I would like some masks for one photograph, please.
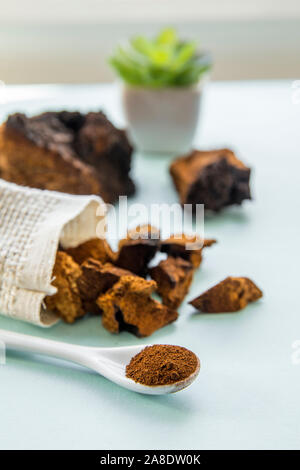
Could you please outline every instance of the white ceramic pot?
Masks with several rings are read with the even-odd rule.
[[[130,135],[138,150],[149,152],[172,153],[181,153],[186,152],[192,148],[194,135],[198,122],[203,86],[204,82],[201,82],[195,86],[183,88],[174,88],[152,89],[124,86],[122,92],[123,105],[128,125]]]

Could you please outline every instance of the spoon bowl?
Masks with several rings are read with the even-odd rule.
[[[132,358],[144,349],[147,345],[140,345],[124,347],[106,348],[91,347],[75,345],[67,343],[49,340],[33,336],[25,335],[4,330],[0,330],[0,339],[8,349],[16,349],[24,351],[52,356],[77,363],[93,370],[100,374],[109,380],[129,390],[145,394],[158,395],[174,393],[188,387],[196,378],[200,370],[200,362],[198,358],[198,363],[195,371],[189,376],[183,380],[170,384],[154,386],[144,385],[126,377],[126,367]]]

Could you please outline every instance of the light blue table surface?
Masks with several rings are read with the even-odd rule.
[[[138,339],[128,333],[112,335],[102,328],[100,318],[87,318],[71,326],[60,323],[50,329],[42,329],[0,316],[0,328],[84,345],[109,346],[163,342],[183,345],[195,351],[203,363],[198,380],[189,388],[175,395],[158,397],[140,395],[124,390],[91,372],[56,360],[14,352],[8,352],[6,365],[0,366],[0,448],[15,449],[64,449],[231,449],[300,448],[300,365],[292,362],[293,343],[300,339],[299,272],[300,105],[293,102],[292,81],[213,83],[208,87],[196,144],[203,149],[227,146],[234,149],[240,157],[252,167],[253,202],[246,201],[242,207],[229,209],[204,221],[206,236],[217,238],[219,243],[205,252],[205,259],[197,274],[187,299],[189,300],[228,275],[245,275],[253,279],[264,291],[264,298],[239,313],[215,315],[194,314],[192,307],[184,303],[177,322],[157,332],[150,338]],[[88,86],[35,86],[6,88],[8,101],[1,108],[1,118],[13,111],[36,112],[52,108],[91,109],[103,108],[118,125],[123,123],[116,86],[92,85]],[[177,197],[168,174],[169,159],[165,157],[135,154],[132,174],[138,186],[138,192],[131,202],[175,202]]]

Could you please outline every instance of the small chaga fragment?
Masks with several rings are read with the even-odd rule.
[[[170,172],[179,195],[181,204],[192,204],[194,209],[196,204],[204,204],[206,209],[214,211],[218,211],[224,207],[234,204],[241,204],[244,199],[251,199],[249,183],[250,175],[250,169],[239,160],[231,150],[225,149],[210,151],[200,151],[196,150],[185,156],[176,159],[170,166]]]
[[[83,243],[74,248],[70,248],[63,250],[67,253],[79,264],[82,264],[87,258],[92,258],[103,263],[110,262],[115,259],[115,254],[106,240],[101,238],[95,238]]]
[[[86,259],[81,266],[82,275],[77,280],[78,288],[86,311],[93,313],[102,313],[95,302],[99,295],[104,293],[109,289],[123,276],[134,275],[130,272],[117,267],[109,263],[102,264],[102,263],[92,258]]]
[[[159,241],[159,230],[149,225],[139,226],[128,232],[127,237],[119,241],[119,250],[115,264],[120,267],[128,270],[140,276],[145,277],[148,269],[148,265],[158,251]]]
[[[177,309],[182,302],[188,291],[193,278],[194,269],[191,263],[179,257],[178,258],[168,257],[167,259],[162,261],[156,266],[150,269],[150,276],[157,282],[157,292],[162,298],[162,302],[170,308]]]
[[[199,370],[200,362],[195,354],[185,348],[173,345],[163,345],[158,344],[145,347],[141,352],[134,356],[126,367],[126,376],[134,381],[148,386],[167,385],[175,383],[186,379]]]
[[[234,312],[243,309],[250,302],[256,301],[263,296],[262,292],[249,278],[243,277],[227,277],[227,278],[205,292],[201,295],[190,302],[188,302],[198,310],[207,313],[213,313]]]
[[[67,254],[58,250],[53,271],[53,280],[52,285],[57,288],[57,293],[51,296],[45,297],[45,303],[48,309],[56,313],[67,323],[73,323],[75,319],[84,315],[84,312],[77,284],[77,280],[81,274],[80,266]]]
[[[121,194],[129,196],[135,193],[135,186],[130,176],[132,154],[133,148],[128,139],[125,131],[117,128],[112,124],[102,112],[90,112],[83,116],[83,124],[79,127],[75,122],[75,130],[74,147],[79,159],[94,167],[109,198],[104,202],[115,202]],[[66,124],[74,129],[74,123],[72,117],[72,113],[65,112],[59,114]]]
[[[109,290],[103,295],[98,297],[97,304],[102,311],[102,322],[104,327],[112,333],[118,333],[123,330],[129,331],[137,336],[141,337],[148,336],[158,329],[176,320],[179,314],[176,311],[163,305],[151,297],[152,292],[156,289],[156,283],[153,281],[148,281],[142,278],[133,276],[124,276]]]
[[[168,239],[161,241],[160,248],[161,252],[167,253],[170,256],[175,257],[179,257],[188,261],[192,264],[195,269],[198,268],[202,260],[202,251],[204,247],[209,247],[217,241],[213,239],[206,239],[202,240],[195,236],[192,237],[184,234],[179,234],[177,235],[173,235]]]
[[[110,202],[110,196],[92,166],[77,159],[72,147],[72,131],[68,129],[59,121],[53,117],[46,121],[43,116],[31,118],[19,113],[8,117],[8,121],[0,126],[0,172],[1,178],[19,185],[64,192],[74,194],[100,194],[106,201]]]

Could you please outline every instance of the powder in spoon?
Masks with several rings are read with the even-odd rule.
[[[162,345],[159,344],[145,347],[141,352],[134,356],[126,367],[126,376],[139,383],[150,386],[166,385],[178,382],[187,378],[196,371],[199,361],[197,357],[194,353],[183,347],[171,345]]]

